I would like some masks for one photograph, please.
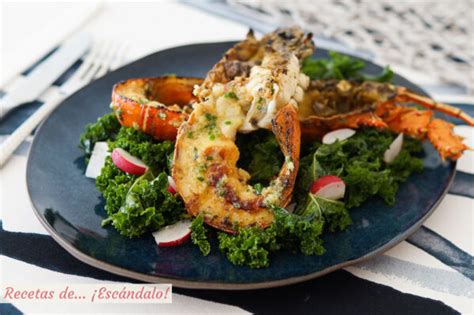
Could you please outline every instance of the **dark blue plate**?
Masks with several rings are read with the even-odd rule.
[[[145,281],[172,283],[178,287],[225,289],[248,289],[278,286],[311,279],[383,252],[405,239],[418,228],[436,207],[446,193],[454,174],[454,163],[442,163],[431,145],[425,145],[425,170],[420,174],[416,174],[400,187],[396,205],[391,208],[379,199],[373,199],[351,213],[354,224],[344,232],[324,235],[326,253],[322,256],[307,256],[285,252],[274,253],[269,268],[256,270],[232,265],[220,252],[214,242],[211,256],[203,257],[197,248],[191,244],[173,248],[157,248],[151,235],[136,239],[129,239],[120,235],[112,227],[102,228],[101,221],[106,215],[103,209],[103,201],[92,180],[84,177],[85,165],[82,152],[78,147],[79,136],[86,125],[109,111],[111,89],[114,83],[128,78],[155,76],[171,73],[184,76],[204,76],[211,67],[233,43],[227,42],[184,46],[162,51],[146,57],[109,74],[72,95],[44,122],[38,131],[31,148],[27,169],[28,190],[38,218],[57,242],[78,259],[99,268],[121,275]],[[395,82],[419,92],[424,93],[416,86],[397,75]],[[366,61],[368,73],[378,73],[382,68]],[[318,49],[315,57],[325,57],[328,52]]]

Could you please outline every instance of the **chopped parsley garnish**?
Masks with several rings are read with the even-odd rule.
[[[215,122],[217,118],[217,117],[209,113],[205,113],[205,117],[207,121],[211,122]]]
[[[208,122],[204,127],[208,132],[209,139],[211,140],[215,140],[216,136],[217,128],[216,121],[217,123],[217,117],[209,113],[205,113],[205,117]]]
[[[257,183],[253,186],[255,191],[255,192],[257,195],[261,195],[263,190],[263,185],[261,183]]]
[[[145,98],[135,98],[135,102],[136,100],[139,104],[144,105],[148,104],[149,102],[149,100]]]
[[[230,99],[238,100],[239,99],[237,95],[233,92],[228,92],[224,94],[224,97]]]
[[[198,171],[202,173],[203,173],[207,170],[208,166],[206,163],[203,163],[198,166]]]

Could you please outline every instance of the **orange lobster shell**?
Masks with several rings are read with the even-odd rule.
[[[443,159],[457,160],[469,147],[462,143],[463,138],[454,134],[453,125],[443,120],[434,118],[433,110],[457,117],[474,127],[474,119],[459,109],[410,92],[406,88],[374,82],[352,82],[344,80],[312,81],[299,108],[298,114],[301,126],[301,135],[303,143],[319,139],[329,131],[342,128],[374,127],[380,129],[389,129],[397,133],[402,133],[421,140],[428,139],[438,151]],[[112,94],[112,107],[122,125],[139,129],[159,140],[175,140],[178,127],[185,121],[192,110],[191,105],[196,99],[192,92],[194,86],[203,83],[200,78],[158,77],[126,80],[115,85]],[[415,103],[429,109],[423,110],[399,104]]]
[[[115,113],[121,125],[138,129],[150,135],[159,140],[175,140],[177,133],[177,129],[187,118],[192,109],[190,105],[197,99],[192,92],[194,86],[202,83],[202,79],[198,78],[187,78],[171,76],[159,77],[132,79],[117,83],[113,88],[111,106]]]

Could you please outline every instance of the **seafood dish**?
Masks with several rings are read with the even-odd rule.
[[[423,173],[422,142],[427,140],[438,151],[440,159],[455,161],[467,150],[471,150],[453,130],[453,125],[437,113],[454,117],[472,126],[474,119],[459,109],[433,100],[391,83],[393,74],[388,66],[380,75],[363,74],[364,63],[360,60],[331,51],[327,59],[313,59],[315,47],[312,36],[298,27],[288,27],[263,35],[259,40],[251,30],[244,39],[231,47],[203,78],[168,76],[129,79],[118,83],[112,89],[111,112],[87,126],[79,141],[88,163],[86,175],[95,179],[97,187],[104,197],[107,217],[102,224],[113,227],[126,237],[153,237],[159,247],[181,246],[190,240],[205,255],[216,252],[211,245],[213,237],[217,240],[219,250],[234,264],[257,268],[268,267],[273,253],[282,250],[299,251],[306,255],[323,255],[325,251],[321,236],[325,233],[340,233],[352,223],[350,211],[354,211],[369,198],[381,198],[390,206],[396,202],[398,188],[414,173]]]

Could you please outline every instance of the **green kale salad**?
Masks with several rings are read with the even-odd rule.
[[[179,195],[169,190],[168,178],[171,174],[174,146],[172,141],[158,141],[138,130],[121,126],[113,112],[100,118],[94,123],[87,125],[80,139],[80,147],[84,152],[87,163],[95,145],[98,141],[107,141],[109,151],[120,147],[144,162],[149,168],[143,175],[133,175],[119,169],[108,156],[95,184],[103,196],[107,217],[103,222],[104,227],[110,225],[123,235],[130,238],[141,237],[184,219],[192,219],[190,239],[205,256],[218,249],[234,264],[257,268],[269,267],[273,253],[282,250],[288,250],[306,255],[323,255],[325,250],[321,234],[326,233],[339,233],[352,224],[350,213],[370,198],[381,198],[389,205],[395,204],[398,187],[414,172],[422,172],[423,166],[419,153],[423,150],[419,140],[405,138],[402,149],[392,163],[385,163],[383,156],[398,135],[389,132],[368,128],[360,129],[350,138],[329,144],[318,141],[302,145],[299,170],[294,190],[291,211],[273,205],[274,223],[264,230],[258,227],[242,228],[235,234],[228,234],[206,225],[202,216],[191,218],[186,211],[184,204]],[[258,194],[275,177],[285,161],[274,135],[269,130],[260,130],[247,134],[239,134],[236,141],[241,155],[237,165],[251,175],[250,183]],[[302,71],[312,79],[337,79],[368,80],[390,82],[394,75],[388,67],[378,76],[363,75],[364,62],[331,51],[328,59],[305,59]],[[311,186],[317,179],[329,175],[334,175],[343,180],[347,188],[342,200],[333,200],[310,193]],[[209,242],[214,237],[218,242]]]

